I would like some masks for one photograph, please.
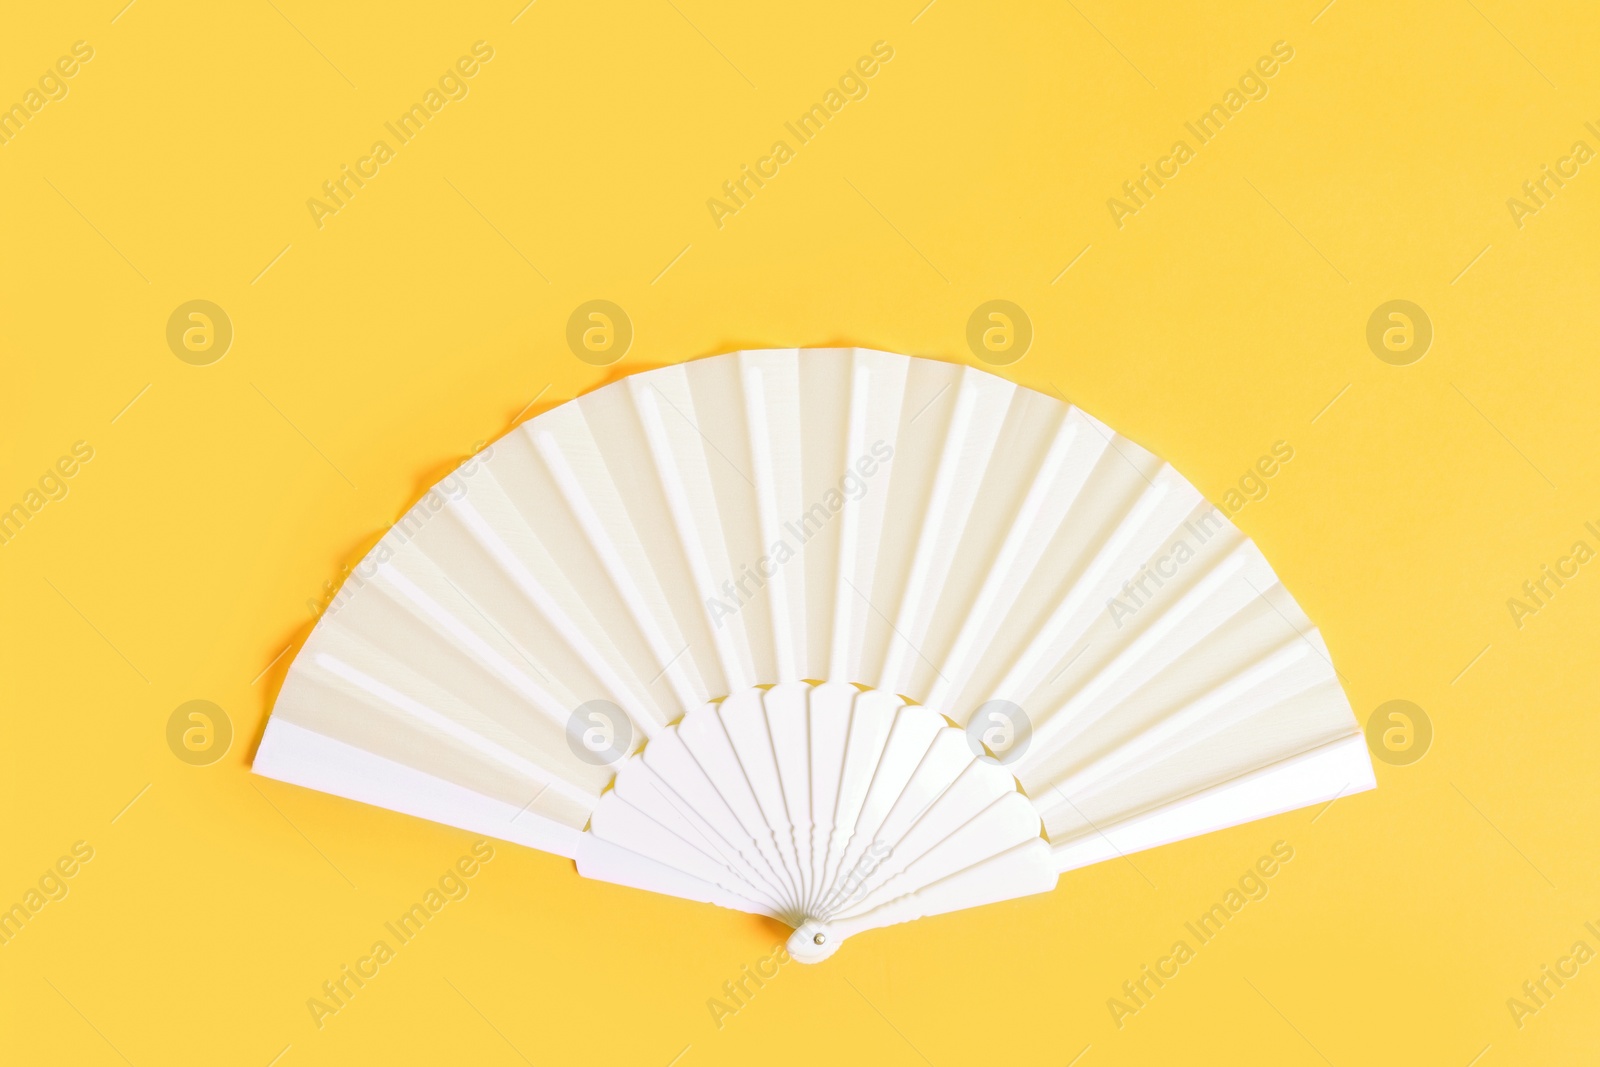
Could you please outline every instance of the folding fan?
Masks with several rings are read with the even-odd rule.
[[[1323,641],[1256,548],[1171,467],[1077,408],[972,368],[871,350],[745,351],[632,375],[524,422],[435,486],[373,548],[345,583],[290,666],[253,766],[256,773],[572,857],[582,875],[774,917],[794,927],[793,957],[819,961],[857,931],[1049,890],[1070,869],[1373,787],[1372,765]]]

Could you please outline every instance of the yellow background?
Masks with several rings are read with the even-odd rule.
[[[78,39],[96,55],[0,154],[4,254],[0,261],[0,507],[16,502],[79,439],[96,455],[0,554],[0,905],[16,900],[77,840],[96,855],[0,954],[0,1038],[8,1062],[96,1064],[603,1063],[1016,1063],[1547,1064],[1583,1062],[1600,1040],[1600,963],[1590,963],[1519,1030],[1505,1002],[1600,922],[1596,713],[1600,564],[1590,564],[1519,630],[1505,602],[1600,520],[1595,402],[1600,163],[1591,163],[1519,230],[1505,202],[1600,123],[1600,20],[1590,5],[1474,0],[1205,5],[836,3],[778,6],[693,0],[367,5],[106,1],[11,6],[0,31],[0,104],[17,99]],[[515,420],[636,368],[740,347],[851,343],[963,361],[971,309],[997,297],[1025,307],[1037,332],[1031,352],[1000,374],[1071,399],[1172,462],[1216,500],[1280,438],[1296,456],[1238,516],[1326,636],[1358,716],[1400,697],[1426,709],[1436,737],[1420,763],[1377,767],[1379,790],[1067,875],[1054,894],[870,933],[822,967],[791,966],[718,1030],[705,1003],[783,934],[750,917],[579,879],[569,862],[507,844],[429,928],[319,1030],[305,1004],[471,845],[471,835],[248,775],[249,760],[288,658],[327,582],[447,466]],[[319,231],[305,204],[479,39],[496,50],[469,87]],[[1117,1028],[1105,1004],[1279,839],[1296,857],[1146,1008]],[[716,228],[705,203],[881,39],[895,57],[738,215]],[[1281,39],[1295,58],[1120,231],[1105,204]],[[574,359],[563,339],[568,314],[592,297],[618,302],[637,330],[626,360],[604,371]],[[1380,363],[1364,342],[1368,315],[1392,297],[1421,304],[1437,331],[1431,352],[1410,367]],[[203,368],[179,362],[164,340],[172,309],[198,297],[225,307],[237,334],[224,360]],[[171,711],[191,698],[216,701],[236,727],[227,757],[206,768],[180,763],[164,739]]]

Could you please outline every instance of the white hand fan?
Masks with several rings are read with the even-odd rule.
[[[793,957],[818,961],[860,930],[1049,890],[1065,870],[1373,787],[1372,765],[1322,640],[1256,548],[1172,468],[1078,409],[971,368],[864,349],[741,352],[634,375],[525,422],[438,484],[375,546],[346,582],[291,665],[253,765],[257,773],[573,857],[583,875],[776,917],[794,927]]]

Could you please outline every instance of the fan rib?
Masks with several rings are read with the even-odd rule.
[[[730,730],[725,712],[729,703],[740,697],[737,693],[715,707],[713,714],[703,717],[706,742],[715,746],[724,774],[710,775],[713,780],[738,787],[728,799],[741,823],[783,878],[788,901],[799,901],[800,884],[793,865],[784,854],[779,837],[760,796],[762,785],[770,785],[770,780],[759,784],[751,775],[749,766],[741,756],[734,732]],[[679,729],[695,725],[697,717],[686,716]],[[756,694],[760,690],[746,690],[744,694]]]
[[[841,788],[850,720],[857,691],[846,683],[826,683],[811,690],[808,696],[805,716],[808,732],[808,752],[810,767],[812,892],[803,903],[807,913],[813,909],[817,896],[827,888],[826,876],[833,837],[831,831],[837,819],[839,795]]]
[[[673,783],[669,787],[700,815],[721,839],[725,841],[767,887],[774,899],[784,899],[783,876],[742,822],[723,792],[685,741],[682,730],[669,729],[641,753],[642,760],[662,782]],[[688,781],[682,780],[685,774],[692,776]],[[704,799],[705,805],[698,804],[697,799]],[[694,796],[682,796],[686,792],[692,792]]]
[[[1056,488],[1056,480],[1065,464],[1081,424],[1070,407],[1064,415],[1046,455],[1037,471],[1021,506],[994,561],[987,570],[977,596],[964,613],[962,624],[946,662],[946,670],[935,677],[927,702],[932,707],[946,707],[971,672],[967,666],[983,630],[997,606],[1005,584],[1011,579],[1049,496]],[[1085,477],[1073,489],[1074,500],[1085,482]]]
[[[556,438],[548,430],[535,434],[536,446],[557,485],[558,489],[596,553],[612,585],[666,677],[681,707],[690,707],[695,703],[693,693],[682,673],[682,650],[673,654],[658,624],[645,605],[644,600],[610,536],[576,477]]]
[[[729,860],[729,851],[736,855],[738,851],[725,841],[719,846],[719,835],[685,803],[668,782],[663,782],[644,760],[627,765],[628,775],[618,774],[614,789],[622,801],[663,825],[685,843],[726,868],[733,877],[746,883],[752,891],[748,895],[755,899],[762,899],[776,906],[781,902],[781,892],[773,885],[760,886],[760,871],[753,869],[745,871]],[[648,792],[661,798],[677,827],[669,825],[651,811],[662,812],[661,805],[648,805]],[[694,837],[705,844],[696,844]],[[685,829],[693,836],[685,836]]]
[[[1051,785],[1064,797],[1093,786],[1125,767],[1131,760],[1141,757],[1154,757],[1175,738],[1196,725],[1222,726],[1231,725],[1231,719],[1220,723],[1211,717],[1236,702],[1245,694],[1280,677],[1311,654],[1311,648],[1296,635],[1286,638],[1283,644],[1259,660],[1163,717],[1158,723],[1131,737]],[[1058,806],[1057,802],[1042,794],[1038,803],[1046,813]],[[1317,684],[1312,679],[1298,692]],[[1295,692],[1284,692],[1283,697],[1293,696]]]
[[[853,579],[856,569],[858,546],[859,502],[849,494],[843,494],[839,547],[838,577],[835,587],[833,641],[830,657],[830,671],[833,678],[847,680],[853,676],[849,655],[853,600],[846,594],[855,590]],[[848,474],[855,457],[864,454],[868,398],[871,372],[867,363],[859,353],[854,353],[848,402],[848,424],[844,474]]]
[[[690,532],[696,530],[688,495],[664,429],[655,397],[641,387],[634,386],[630,390],[668,506],[677,539],[695,585],[702,590],[715,590],[716,586],[700,537]],[[701,596],[700,601],[708,631],[712,637],[728,692],[754,684],[745,659],[737,654],[732,644],[732,633],[712,612],[712,598]]]
[[[573,859],[584,835],[579,829],[533,811],[506,802],[328,736],[281,717],[274,717],[268,724],[252,770],[264,776],[425,819],[432,819]]]
[[[804,885],[792,821],[789,816],[774,745],[766,717],[762,689],[751,689],[732,696],[718,706],[717,713],[755,798],[765,828],[774,840],[794,888],[794,899],[797,903],[804,895]]]
[[[1091,828],[1074,837],[1052,842],[1057,870],[1063,872],[1118,857],[1373,788],[1375,784],[1363,737],[1358,731],[1292,755],[1259,770],[1171,800],[1155,808],[1114,824]]]
[[[1017,701],[1026,700],[1043,668],[1044,656],[1059,652],[1063,646],[1062,637],[1084,603],[1095,594],[1113,563],[1124,553],[1129,543],[1145,532],[1145,525],[1172,491],[1163,469],[1140,494],[1127,516],[1105,538],[1087,565],[1045,622],[1023,649],[995,691],[996,696]]]
[[[976,380],[964,369],[959,372],[956,401],[923,515],[923,519],[894,625],[891,630],[887,655],[878,688],[898,693],[909,687],[905,660],[915,651],[908,632],[916,630],[935,552],[941,539],[950,536],[951,524],[946,514],[960,469],[978,395]]]
[[[649,859],[689,874],[700,880],[745,897],[777,907],[777,902],[765,900],[757,888],[738,876],[715,857],[705,852],[675,832],[673,828],[649,812],[630,803],[626,798],[619,797],[613,801],[597,807],[589,831],[599,838],[620,845]]]
[[[899,708],[872,777],[859,813],[850,844],[846,847],[840,869],[846,871],[858,869],[870,847],[886,845],[880,839],[880,833],[893,806],[903,793],[944,725],[940,717],[922,708],[907,705]]]
[[[759,527],[766,550],[781,543],[776,501],[770,436],[765,413],[765,397],[761,370],[744,361],[740,365],[756,497]],[[773,649],[779,682],[798,680],[797,659],[786,578],[780,563],[771,574],[764,574],[773,631]],[[756,566],[765,572],[759,561]]]
[[[598,795],[573,785],[537,764],[372,677],[327,653],[318,653],[314,659],[318,667],[377,698],[393,708],[403,712],[430,728],[525,776],[537,784],[577,802],[592,806],[598,802]]]
[[[1183,643],[1166,641],[1174,631],[1202,607],[1207,605],[1227,582],[1240,574],[1255,553],[1249,542],[1242,542],[1092,675],[1061,705],[1034,730],[1032,746],[1019,762],[1018,771],[1024,772],[1080,735],[1109,712],[1109,705],[1102,704],[1097,713],[1082,714],[1112,686],[1121,680],[1152,649],[1159,646],[1164,660],[1160,668],[1151,672],[1152,677],[1203,638],[1204,634],[1185,633]],[[1247,597],[1234,611],[1243,610],[1251,597]]]
[[[836,914],[845,916],[872,911],[882,903],[914,894],[918,887],[934,883],[961,871],[981,866],[1013,847],[1031,841],[1041,842],[1039,816],[1024,797],[1013,789],[990,798],[949,832],[908,859],[897,869],[885,870],[887,863],[875,870],[866,885],[872,886],[852,904],[836,909]],[[910,887],[904,893],[896,890],[897,883]]]
[[[776,771],[784,819],[797,865],[800,903],[808,898],[812,890],[809,829],[802,834],[802,821],[810,819],[809,774],[809,739],[806,721],[807,692],[811,687],[802,681],[780,684],[762,692],[760,700],[760,718],[769,744]]]
[[[861,694],[855,701],[840,788],[840,800],[835,812],[835,828],[830,841],[830,866],[825,869],[824,884],[831,885],[847,869],[845,861],[860,830],[862,813],[893,729],[900,700],[879,690]]]
[[[974,770],[985,766],[969,755],[961,770],[949,776],[935,796],[927,800],[904,827],[893,834],[896,844],[889,855],[903,854],[905,844],[931,814]],[[837,910],[839,894],[872,886],[898,873],[921,856],[923,852],[917,852],[894,868],[888,868],[888,857],[884,857],[856,887],[850,889],[847,882],[832,887],[831,894],[814,913],[817,917],[825,918]],[[1003,782],[996,783],[991,780],[990,785],[1000,785],[997,795],[1016,793],[1015,784],[1008,776],[1002,775]],[[895,807],[884,820],[887,826],[909,794],[905,792],[897,799]],[[934,748],[932,744],[922,760],[925,766]],[[933,847],[940,839],[936,839],[927,848]],[[862,899],[872,890],[862,893]],[[877,832],[883,836],[883,827]],[[917,774],[923,773],[920,765]]]
[[[893,709],[899,705],[898,699],[881,691],[862,692],[853,700],[834,818],[834,827],[829,837],[828,862],[824,869],[823,885],[831,885],[844,868],[844,858],[859,827],[861,811],[893,724]]]
[[[450,507],[477,544],[485,550],[511,579],[517,589],[563,638],[569,647],[620,703],[634,725],[648,738],[655,737],[661,727],[654,717],[642,711],[651,705],[646,697],[625,681],[593,645],[552,596],[470,502],[464,498],[453,501]]]
[[[425,592],[415,582],[387,563],[380,566],[379,572],[385,582],[397,589],[414,605],[442,628],[476,659],[520,694],[556,725],[564,727],[570,713],[554,697],[530,678]]]

